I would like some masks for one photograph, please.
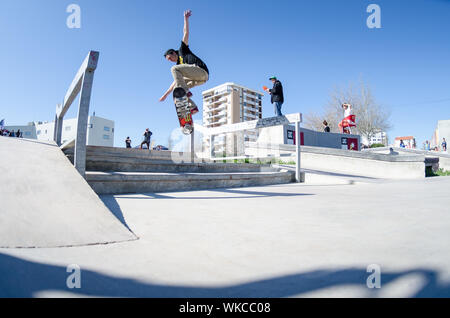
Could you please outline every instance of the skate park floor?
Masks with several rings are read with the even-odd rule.
[[[328,185],[291,184],[248,188],[126,195],[105,195],[100,198],[117,218],[137,236],[137,240],[108,244],[74,247],[19,249],[0,249],[0,297],[264,297],[450,297],[450,198],[449,194],[450,178],[440,177],[417,180]],[[67,266],[77,264],[81,271],[81,288],[69,289],[66,283],[68,277]],[[366,270],[374,264],[380,267],[381,288],[368,289],[367,280],[372,273]]]

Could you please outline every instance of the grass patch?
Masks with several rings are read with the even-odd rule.
[[[427,167],[426,170],[426,177],[430,177],[445,176],[450,176],[450,171],[444,171],[442,168],[434,172],[431,167]]]

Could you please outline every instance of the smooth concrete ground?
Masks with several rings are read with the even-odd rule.
[[[101,200],[141,239],[134,241],[105,245],[65,248],[25,249],[0,249],[0,297],[27,297],[117,296],[126,297],[369,297],[450,297],[450,178],[443,177],[421,180],[387,182],[381,181],[365,184],[343,185],[317,185],[295,184],[238,189],[154,194],[103,196]],[[66,286],[68,264],[78,264],[81,269],[81,289],[71,289]],[[371,263],[381,266],[381,289],[369,289],[365,283],[369,275],[367,268]]]

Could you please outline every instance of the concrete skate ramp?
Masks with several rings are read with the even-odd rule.
[[[26,248],[76,246],[102,244],[134,240],[136,236],[132,233],[112,214],[70,163],[58,147],[52,143],[46,143],[34,140],[0,137],[0,152],[2,160],[0,167],[2,186],[0,193],[0,247],[7,248]]]

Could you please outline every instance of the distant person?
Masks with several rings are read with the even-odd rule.
[[[430,144],[427,139],[424,146],[424,148],[426,151],[430,151],[431,150],[430,148]]]
[[[325,119],[323,122],[324,128],[324,132],[330,133],[331,131],[330,127],[329,126],[327,121]]]
[[[130,138],[131,137],[127,137],[126,141],[125,139],[126,147],[127,148],[132,148],[131,143],[132,142]]]
[[[356,127],[355,116],[353,112],[353,110],[352,105],[348,103],[345,103],[341,105],[344,112],[344,116],[343,120],[339,123],[339,129],[341,133],[346,134],[351,134],[351,127]]]
[[[19,138],[21,137],[21,133],[19,128],[18,131],[16,133],[16,137]]]
[[[277,116],[282,116],[282,114],[281,109],[284,102],[284,96],[282,84],[275,76],[273,76],[268,79],[273,82],[273,88],[271,89],[265,88],[265,91],[270,94],[271,94],[271,104],[275,104],[274,109],[276,117]]]
[[[441,146],[442,144],[442,151],[446,152],[447,150],[447,143],[445,138],[444,137]]]
[[[402,148],[406,148],[405,144],[404,144],[403,140],[400,140],[400,147]]]
[[[11,132],[10,130],[9,137],[15,137],[15,133],[13,129]]]
[[[150,150],[150,144],[152,133],[149,129],[150,128],[147,128],[144,133],[143,136],[144,136],[144,140],[142,142],[140,146],[140,149],[143,149],[143,145],[146,144],[148,149]]]

